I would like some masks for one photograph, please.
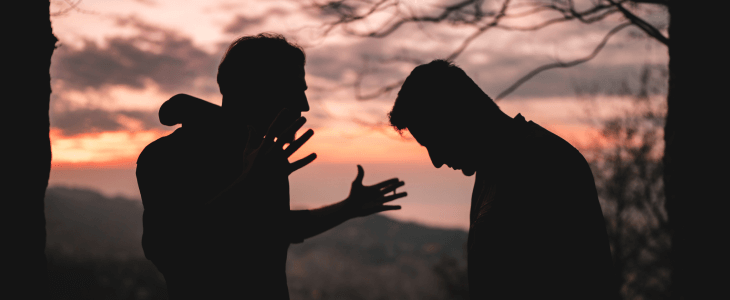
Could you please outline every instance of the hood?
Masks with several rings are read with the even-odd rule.
[[[202,99],[185,94],[177,94],[162,104],[159,111],[159,117],[160,121],[163,125],[172,126],[179,124],[198,125],[207,125],[215,123],[219,123],[222,119],[222,107]]]

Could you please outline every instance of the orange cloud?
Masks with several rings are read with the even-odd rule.
[[[388,127],[383,126],[370,129],[355,125],[339,127],[325,127],[316,129],[313,137],[291,157],[290,162],[316,152],[318,162],[339,163],[405,163],[429,161],[426,150],[414,141],[405,139]]]
[[[390,128],[386,126],[371,128],[365,128],[354,125],[352,126],[334,126],[318,128],[312,138],[289,159],[294,161],[312,153],[318,153],[316,162],[337,163],[426,163],[430,162],[426,149],[413,140],[408,138],[408,132],[404,133],[405,138],[400,136]],[[53,128],[50,133],[53,156],[52,164],[54,168],[134,168],[138,156],[145,146],[157,139],[172,132],[160,130],[128,131],[109,131],[97,133],[88,133],[71,136],[64,136],[59,129]],[[600,136],[598,131],[585,125],[545,124],[545,128],[562,137],[581,150],[598,146],[606,146],[605,141],[594,138]]]
[[[291,157],[291,161],[302,158],[314,152],[318,155],[317,162],[393,163],[414,162],[428,160],[426,150],[416,143],[403,140],[396,132],[384,133],[359,129],[339,129],[330,127],[317,129],[313,138]],[[154,130],[136,131],[110,131],[95,133],[88,133],[70,136],[64,136],[59,129],[53,128],[50,133],[53,155],[52,164],[53,168],[134,168],[138,156],[145,146],[158,138],[171,133],[171,131]]]
[[[152,130],[131,132],[127,131],[110,131],[95,133],[88,133],[71,136],[63,136],[60,129],[52,128],[50,134],[52,153],[52,168],[133,168],[140,153],[146,145],[160,137],[169,134],[171,131]]]

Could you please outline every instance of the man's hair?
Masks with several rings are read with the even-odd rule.
[[[274,33],[261,33],[253,36],[244,36],[238,39],[231,44],[224,55],[218,68],[217,80],[222,94],[235,90],[235,86],[245,82],[259,82],[263,79],[271,79],[283,70],[290,70],[292,66],[305,66],[305,54],[301,47],[286,40],[282,35]]]
[[[414,69],[406,79],[401,88],[395,101],[392,111],[388,113],[391,126],[400,133],[416,120],[426,116],[437,116],[442,123],[466,118],[487,117],[500,111],[496,103],[478,87],[476,83],[460,68],[449,61],[438,59],[426,64],[420,65]]]

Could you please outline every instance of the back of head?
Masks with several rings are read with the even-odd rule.
[[[218,68],[217,80],[222,95],[237,93],[251,87],[264,87],[273,82],[284,73],[298,72],[297,68],[303,68],[305,61],[305,55],[301,47],[289,42],[281,35],[273,33],[262,33],[257,35],[241,37],[232,43],[227,50]]]
[[[405,129],[414,122],[419,122],[427,119],[441,123],[456,123],[474,121],[475,118],[488,118],[491,113],[501,112],[497,106],[461,68],[448,61],[439,59],[416,67],[406,79],[399,92],[392,110],[389,115],[391,125],[399,132]]]

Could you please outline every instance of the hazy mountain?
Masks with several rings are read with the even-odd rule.
[[[105,258],[115,258],[122,259],[126,258],[143,257],[141,245],[142,227],[142,213],[143,209],[140,201],[129,200],[124,198],[108,198],[94,191],[59,187],[52,187],[47,190],[45,201],[46,226],[47,234],[47,250],[80,259]]]
[[[463,275],[466,232],[459,230],[448,230],[401,222],[379,215],[375,215],[351,220],[321,235],[290,246],[287,268],[291,299],[440,299],[457,297],[445,287],[456,284],[458,289],[465,287]],[[144,259],[140,243],[142,231],[142,202],[119,197],[108,198],[94,191],[59,187],[51,187],[46,192],[47,249],[53,289],[61,299],[83,298],[104,299],[141,299],[166,297],[163,278],[148,261]]]

